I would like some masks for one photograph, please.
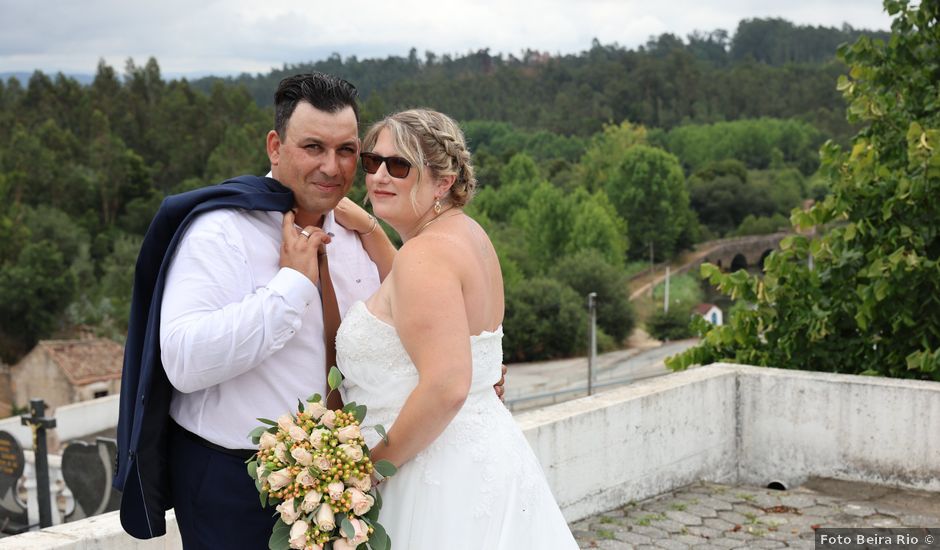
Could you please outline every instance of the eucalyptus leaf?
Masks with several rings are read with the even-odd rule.
[[[389,538],[383,526],[378,523],[373,523],[373,532],[369,539],[369,543],[374,550],[390,550],[391,547]]]
[[[269,539],[269,550],[284,550],[289,548],[289,543],[290,527],[283,522],[279,517],[275,524],[270,538]]]
[[[259,421],[265,424],[267,424],[273,426],[278,426],[277,422],[269,419],[263,418],[255,418]]]
[[[322,400],[322,396],[318,393],[313,394],[307,398],[307,401],[313,403],[318,403]]]
[[[328,384],[331,390],[334,390],[338,389],[342,382],[343,376],[340,370],[336,367],[332,366],[329,372],[328,379]]]
[[[342,533],[346,538],[350,539],[354,538],[355,534],[355,529],[348,518],[349,517],[343,516],[340,525],[340,529]]]
[[[256,480],[258,479],[257,470],[258,463],[255,459],[247,463],[247,470],[249,475],[252,479]]]
[[[388,460],[383,459],[375,463],[374,466],[375,470],[385,477],[390,477],[394,475],[397,471],[397,467]]]
[[[354,407],[354,416],[357,421],[361,423],[364,419],[366,415],[367,411],[367,405],[359,405]]]
[[[388,437],[385,429],[384,426],[380,425],[376,425],[375,424],[374,429],[381,437],[386,444],[388,443]]]

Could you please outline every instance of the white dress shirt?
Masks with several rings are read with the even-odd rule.
[[[214,443],[230,449],[251,449],[248,433],[260,424],[258,417],[274,419],[296,409],[297,400],[326,390],[322,309],[318,287],[296,270],[279,267],[283,214],[275,212],[223,209],[202,214],[191,224],[181,240],[168,271],[162,303],[160,333],[162,361],[173,390],[169,414],[182,427]],[[331,276],[342,318],[354,301],[367,299],[380,285],[378,273],[355,232],[336,224],[331,211],[324,220],[323,229],[335,235],[327,247]]]

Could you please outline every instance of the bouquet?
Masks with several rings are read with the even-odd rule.
[[[253,430],[249,436],[260,449],[247,463],[248,473],[255,481],[263,508],[275,503],[278,516],[269,543],[270,550],[298,549],[305,550],[389,550],[392,545],[384,529],[377,521],[381,507],[381,499],[371,480],[374,469],[384,476],[394,475],[396,468],[386,459],[373,464],[359,428],[366,414],[366,406],[348,402],[341,410],[329,410],[319,394],[314,394],[304,402],[298,400],[297,414],[284,414],[275,421],[259,418],[264,425]],[[328,376],[330,392],[336,391],[342,381],[342,373],[334,366]],[[386,438],[383,426],[376,426],[377,433]]]

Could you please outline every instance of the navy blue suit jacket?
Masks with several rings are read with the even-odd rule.
[[[195,217],[210,210],[229,208],[286,212],[293,207],[293,193],[274,179],[254,176],[240,176],[217,185],[167,197],[156,214],[143,240],[136,267],[128,333],[125,348],[117,434],[118,452],[114,487],[122,492],[121,522],[126,532],[137,538],[146,539],[166,534],[165,511],[172,506],[167,464],[167,436],[171,387],[162,365],[160,346],[160,317],[164,282],[169,263],[184,231]]]

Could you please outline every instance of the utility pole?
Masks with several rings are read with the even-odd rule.
[[[596,361],[596,293],[592,292],[587,295],[588,300],[589,322],[589,339],[588,362],[588,376],[587,389],[588,395],[593,395],[593,389],[594,369]]]
[[[40,528],[52,527],[50,493],[50,484],[48,466],[48,454],[46,436],[46,429],[56,428],[56,420],[52,418],[45,418],[45,411],[46,405],[42,399],[30,399],[30,415],[21,416],[22,425],[31,427],[33,436],[33,447],[35,455],[35,462]]]
[[[664,303],[663,307],[664,313],[668,313],[669,309],[669,296],[670,274],[670,266],[667,265],[666,268],[665,282]]]

